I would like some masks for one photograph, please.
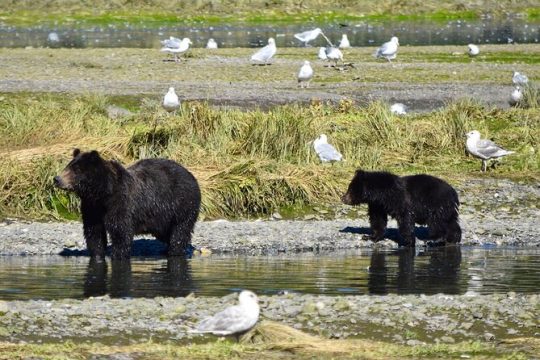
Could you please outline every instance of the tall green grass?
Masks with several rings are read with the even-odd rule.
[[[467,177],[496,176],[520,179],[539,179],[540,111],[538,107],[502,110],[487,108],[469,100],[453,103],[438,111],[401,117],[391,114],[387,104],[376,102],[360,108],[351,103],[334,106],[314,103],[310,106],[289,105],[276,107],[268,111],[219,109],[197,102],[185,103],[176,115],[166,114],[156,101],[145,101],[127,118],[112,120],[107,117],[106,109],[113,99],[107,97],[91,95],[67,99],[60,96],[34,96],[32,101],[19,97],[0,103],[0,217],[51,218],[76,218],[78,205],[76,197],[54,188],[51,180],[68,162],[73,148],[78,147],[84,150],[97,149],[107,158],[114,158],[126,164],[146,157],[166,157],[180,162],[196,175],[203,191],[203,216],[208,218],[257,216],[293,206],[310,206],[337,203],[356,168],[388,170],[401,174],[425,172],[441,176],[454,182]],[[464,153],[465,133],[476,128],[485,136],[516,152],[503,160],[503,164],[489,174],[480,174],[480,162]],[[320,163],[312,147],[312,141],[323,132],[337,149],[343,153],[345,162],[332,165]]]

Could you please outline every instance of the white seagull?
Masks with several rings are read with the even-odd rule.
[[[318,54],[318,58],[325,61],[329,59],[328,58],[326,52],[326,48],[324,47],[320,47],[319,50]]]
[[[175,38],[171,36],[170,38],[160,42],[163,46],[160,51],[175,55],[174,56],[175,62],[179,61],[178,55],[183,53],[187,51],[192,43],[189,38],[183,38],[182,40]]]
[[[502,148],[490,140],[480,138],[480,134],[478,130],[473,130],[466,134],[467,137],[466,146],[467,151],[473,156],[482,159],[482,171],[487,171],[487,160],[498,158],[514,153],[514,151],[509,151]]]
[[[339,48],[335,47],[331,46],[333,47],[328,47],[325,49],[326,55],[328,60],[331,60],[335,62],[333,63],[337,66],[338,61],[342,61],[343,63],[343,54]]]
[[[235,335],[240,335],[253,327],[257,322],[259,317],[260,309],[257,296],[252,292],[244,289],[239,295],[239,305],[231,306],[212,316],[204,319],[197,324],[195,329],[190,332],[196,333],[209,333],[220,336]]]
[[[395,103],[391,105],[390,109],[391,113],[398,115],[405,115],[407,111],[407,106],[401,103]]]
[[[342,37],[342,38],[339,44],[339,48],[341,49],[350,48],[351,46],[347,36],[347,34],[343,34]]]
[[[515,106],[519,104],[523,99],[523,95],[522,90],[520,86],[516,86],[514,90],[512,91],[509,102],[510,105]]]
[[[327,142],[327,137],[325,134],[322,134],[313,142],[313,146],[317,154],[322,162],[333,162],[342,160],[342,154],[337,151],[334,147]]]
[[[294,37],[300,41],[304,43],[305,47],[306,45],[307,47],[309,42],[316,39],[322,32],[323,31],[319,28],[315,28],[317,29],[305,31],[300,33],[294,34]]]
[[[267,64],[270,59],[274,56],[277,51],[274,38],[270,37],[268,40],[268,44],[264,47],[260,49],[254,54],[251,56],[251,60],[256,62],[260,62],[266,64]]]
[[[300,69],[297,78],[301,88],[303,88],[305,83],[306,88],[309,87],[309,84],[312,78],[314,73],[309,61],[304,61],[304,63]]]
[[[479,47],[473,44],[468,44],[468,52],[469,56],[474,57],[472,56],[477,56],[480,52]]]
[[[374,55],[377,58],[385,58],[390,62],[392,61],[391,60],[396,58],[399,45],[399,42],[398,37],[393,36],[390,41],[385,43],[380,47],[377,49]]]
[[[209,49],[216,49],[218,48],[218,44],[217,43],[213,38],[210,38],[207,43],[206,48]]]
[[[524,74],[518,73],[520,72],[515,71],[513,74],[512,81],[514,85],[518,85],[523,86],[527,85],[528,81],[528,77]]]
[[[177,110],[179,108],[180,104],[179,99],[173,87],[170,87],[167,93],[164,97],[162,105],[165,110],[169,112],[173,112]]]

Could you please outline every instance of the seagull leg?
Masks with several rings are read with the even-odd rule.
[[[486,160],[482,160],[482,167],[481,171],[484,172],[486,172],[487,168],[487,162]]]

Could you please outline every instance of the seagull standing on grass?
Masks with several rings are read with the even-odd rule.
[[[270,37],[268,40],[268,44],[264,47],[260,49],[254,54],[252,55],[251,60],[253,61],[262,63],[266,65],[271,58],[276,54],[277,50],[274,38]]]
[[[326,53],[326,49],[325,47],[321,47],[319,48],[318,57],[319,59],[324,61],[328,60],[328,58]]]
[[[399,42],[398,37],[393,36],[390,41],[385,43],[380,47],[376,50],[375,54],[374,54],[376,58],[385,58],[390,62],[394,59],[396,58],[399,45]]]
[[[527,85],[528,81],[528,77],[524,74],[518,73],[520,72],[515,71],[513,74],[512,81],[514,85],[525,86]]]
[[[174,56],[175,62],[179,62],[178,54],[179,55],[187,51],[192,43],[189,38],[184,38],[181,40],[177,38],[171,36],[170,38],[160,42],[163,46],[160,51],[175,55]]]
[[[195,333],[209,333],[220,336],[224,336],[233,335],[238,336],[246,332],[256,325],[259,317],[260,309],[257,296],[252,292],[244,289],[239,295],[239,305],[231,306],[212,316],[204,319],[197,324],[195,329],[190,332]]]
[[[209,49],[216,49],[218,48],[218,44],[217,43],[213,38],[210,38],[207,43],[206,48]]]
[[[327,142],[327,137],[325,134],[321,134],[316,140],[314,140],[313,144],[315,151],[319,157],[322,162],[333,162],[342,160],[342,154],[337,151],[334,147]]]
[[[170,87],[167,93],[164,97],[162,105],[165,110],[170,113],[170,112],[174,112],[179,108],[180,104],[179,99],[173,87]]]
[[[297,77],[300,87],[303,88],[305,83],[306,88],[308,88],[314,73],[309,61],[304,61],[304,63],[300,69],[300,70]]]
[[[478,55],[480,52],[479,47],[473,44],[468,44],[468,52],[469,56],[473,57]]]
[[[347,36],[347,34],[343,34],[342,37],[342,38],[339,44],[339,48],[341,49],[350,48],[351,46]]]
[[[509,103],[511,106],[515,106],[519,104],[523,99],[523,95],[522,90],[520,86],[516,86],[514,90],[512,92],[510,98]]]
[[[331,46],[333,47],[327,47],[325,50],[328,61],[329,60],[333,61],[335,66],[337,66],[338,61],[343,61],[343,54],[339,48],[335,47]]]
[[[466,148],[469,153],[473,156],[482,159],[482,170],[483,172],[487,170],[487,164],[488,160],[498,158],[514,153],[514,151],[509,151],[502,148],[490,140],[480,138],[481,136],[478,130],[473,130],[467,134]]]
[[[407,110],[407,106],[401,103],[395,103],[391,105],[390,109],[391,113],[398,115],[405,115]]]
[[[294,34],[294,37],[305,44],[303,45],[307,47],[309,42],[316,39],[322,32],[323,31],[319,28],[315,28],[317,29],[305,31],[300,33]]]

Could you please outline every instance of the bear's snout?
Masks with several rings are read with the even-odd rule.
[[[350,195],[348,191],[347,193],[344,194],[341,199],[343,203],[348,205],[352,205],[352,200]]]
[[[66,177],[65,174],[63,174],[61,175],[55,176],[53,180],[54,186],[64,190],[70,190],[71,188],[70,181],[66,181],[69,180],[69,177]]]

